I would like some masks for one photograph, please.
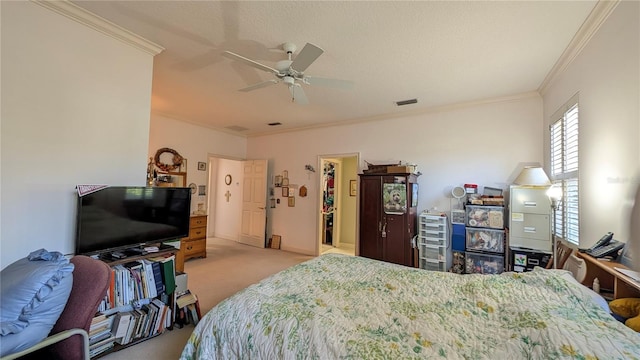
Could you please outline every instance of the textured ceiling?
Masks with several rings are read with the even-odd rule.
[[[78,5],[165,48],[154,60],[152,111],[169,117],[219,129],[237,126],[249,129],[236,133],[247,135],[385,117],[408,111],[417,112],[441,106],[537,91],[593,9],[596,1],[245,1],[72,1]],[[303,85],[310,105],[293,104],[288,88],[282,83],[249,92],[236,91],[252,84],[272,79],[273,75],[220,55],[226,49],[272,67],[287,56],[280,47],[285,42],[294,42],[300,50],[309,41],[326,51],[305,71],[305,75],[350,80],[356,85],[350,90]],[[395,101],[416,98],[419,103],[401,107],[396,106]],[[280,127],[268,127],[269,122],[282,122]]]

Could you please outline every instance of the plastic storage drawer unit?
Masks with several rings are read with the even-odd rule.
[[[467,251],[465,254],[465,272],[469,274],[501,274],[504,270],[504,257],[499,255],[494,255],[482,253],[478,253]]]
[[[450,242],[448,221],[446,217],[438,214],[432,214],[424,212],[419,217],[419,239],[418,243],[419,263],[420,268],[428,270],[439,271],[447,271],[451,264]]]
[[[504,253],[504,230],[498,230],[483,228],[466,228],[466,250],[474,250],[498,253]]]
[[[446,267],[446,263],[436,260],[421,258],[420,261],[420,268],[425,270],[436,271],[445,272],[447,271]]]
[[[500,206],[490,206],[470,205],[466,205],[467,222],[467,226],[475,227],[479,227],[500,229],[504,229],[504,207]]]

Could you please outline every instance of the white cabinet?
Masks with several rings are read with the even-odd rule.
[[[420,269],[439,271],[448,271],[452,263],[452,256],[450,244],[450,235],[447,217],[436,214],[423,213],[419,215],[418,236],[419,262]]]
[[[551,209],[550,202],[546,194],[547,188],[543,187],[521,186],[512,185],[510,188],[510,210],[509,233],[509,245],[515,247],[544,251],[551,251],[552,247],[550,227],[550,217]]]

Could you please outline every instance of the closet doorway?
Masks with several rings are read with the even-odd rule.
[[[357,192],[350,191],[352,181],[357,181],[357,175],[359,160],[359,154],[342,154],[340,155],[328,155],[319,157],[319,174],[320,178],[318,220],[318,254],[329,253],[340,253],[352,255],[356,255],[356,246]]]

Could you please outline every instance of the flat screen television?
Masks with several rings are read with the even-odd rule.
[[[189,231],[191,193],[189,188],[175,187],[146,187],[119,186],[105,188],[83,196],[78,196],[75,249],[75,254],[96,254],[133,248],[148,244],[187,237]]]

